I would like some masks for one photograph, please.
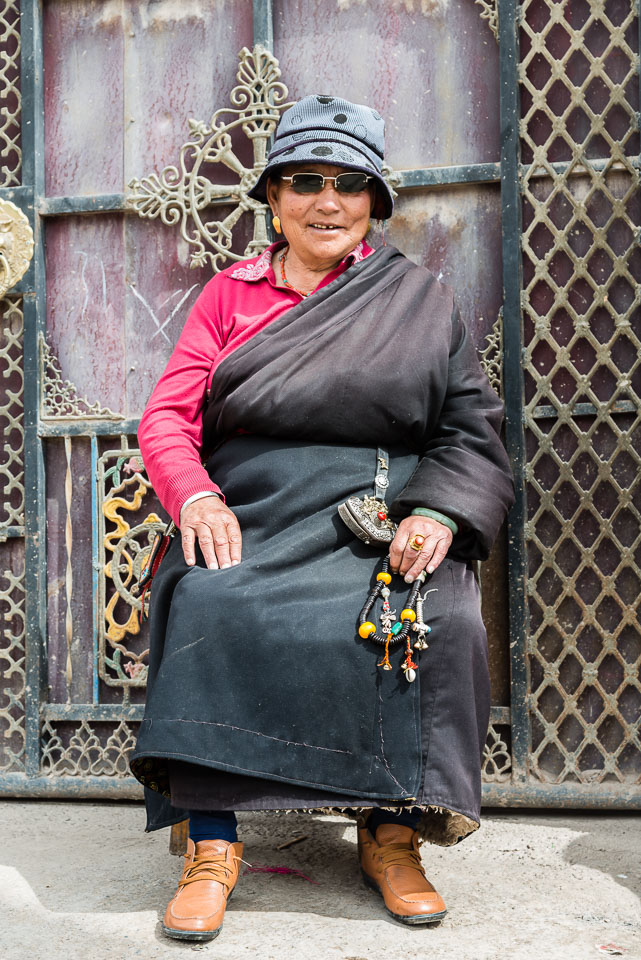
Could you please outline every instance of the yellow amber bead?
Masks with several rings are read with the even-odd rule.
[[[416,613],[412,609],[406,608],[401,613],[400,620],[408,620],[413,623],[416,619]]]
[[[365,622],[359,626],[358,631],[360,637],[366,639],[371,635],[376,632],[376,627],[373,623],[369,622]]]
[[[389,573],[385,572],[379,572],[376,577],[377,581],[381,581],[388,585],[392,582],[392,577]]]

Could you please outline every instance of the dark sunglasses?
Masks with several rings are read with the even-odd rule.
[[[356,194],[365,190],[368,182],[372,177],[358,172],[353,173],[344,173],[334,177],[325,177],[317,173],[298,173],[291,176],[283,176],[279,179],[290,183],[293,190],[299,194],[319,194],[324,188],[326,182],[332,182],[337,193],[346,194]]]

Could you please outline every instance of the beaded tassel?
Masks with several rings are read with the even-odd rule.
[[[385,648],[385,657],[377,665],[388,671],[392,669],[389,659],[389,650],[391,631],[392,626],[395,621],[396,611],[391,610],[389,602],[390,591],[387,578],[391,581],[391,577],[388,573],[386,578],[385,575],[381,580],[385,585],[381,588],[380,593],[383,600],[382,605],[382,611],[379,619],[386,637]]]
[[[387,671],[393,669],[389,660],[389,646],[390,634],[388,634],[385,645],[385,655],[383,660],[376,665],[380,667]]]
[[[389,647],[406,643],[404,660],[402,666],[407,682],[415,681],[418,664],[412,660],[412,646],[409,635],[411,630],[419,633],[414,649],[424,649],[427,645],[424,641],[424,635],[431,630],[423,621],[423,600],[420,596],[420,589],[426,578],[426,571],[421,571],[409,591],[406,606],[401,613],[399,621],[395,621],[396,612],[391,610],[389,604],[391,576],[389,572],[389,554],[383,562],[382,571],[377,574],[375,583],[359,615],[358,635],[363,638],[385,647],[385,657],[376,665],[387,671],[392,669],[389,657]],[[375,623],[367,619],[378,598],[382,598],[382,611],[380,615],[382,633],[378,634]]]

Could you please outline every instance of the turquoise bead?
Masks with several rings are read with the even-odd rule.
[[[401,631],[403,627],[402,623],[398,622],[397,622],[391,627],[391,631],[390,631],[392,635],[396,635]]]

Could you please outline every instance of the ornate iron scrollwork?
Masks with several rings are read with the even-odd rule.
[[[34,247],[33,232],[26,216],[16,205],[9,201],[4,200],[0,202],[0,298],[4,297],[6,293],[20,281],[26,272],[32,259]]]
[[[503,397],[503,319],[501,308],[489,334],[484,338],[485,346],[478,351],[480,362],[489,380],[492,387],[499,396]]]
[[[481,9],[481,19],[486,20],[496,40],[498,41],[498,0],[473,0]]]
[[[266,164],[268,144],[283,111],[292,104],[285,102],[288,94],[287,87],[279,80],[281,73],[276,57],[259,45],[251,51],[247,48],[240,50],[236,85],[230,95],[231,106],[217,110],[208,123],[193,119],[189,120],[190,138],[181,149],[178,165],[168,165],[162,172],[130,181],[128,203],[143,218],[154,219],[159,217],[165,225],[180,224],[181,235],[191,248],[191,267],[201,267],[209,261],[214,271],[220,270],[227,259],[239,260],[259,254],[269,243],[266,220],[267,207],[247,196]],[[233,229],[245,211],[254,215],[253,237],[242,254],[232,252]],[[242,163],[232,147],[232,132],[240,128],[252,142],[254,164],[250,169]],[[222,164],[239,176],[238,184],[214,184],[205,172],[208,164]],[[212,202],[226,200],[235,207],[223,220],[212,219],[210,209]]]
[[[41,736],[42,752],[41,767],[44,777],[73,776],[80,777],[95,776],[124,778],[129,775],[128,757],[135,744],[134,730],[123,720],[114,725],[105,743],[103,731],[98,732],[89,720],[77,721],[44,721]]]
[[[492,782],[500,783],[510,780],[512,767],[510,747],[503,738],[502,729],[490,724],[482,758],[482,780],[487,783]]]
[[[80,396],[76,387],[71,381],[64,379],[58,358],[47,342],[44,336],[40,335],[39,341],[40,351],[40,378],[42,386],[41,409],[41,420],[97,419],[122,420],[124,416],[105,407],[96,402],[92,403]]]

